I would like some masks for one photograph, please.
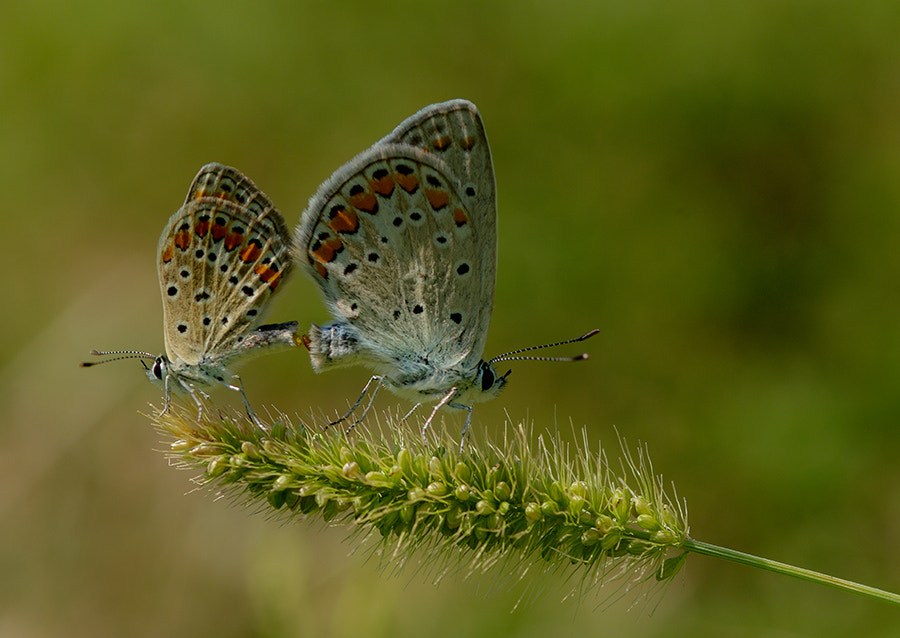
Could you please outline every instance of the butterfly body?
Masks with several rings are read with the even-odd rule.
[[[456,389],[454,396],[456,402],[467,403],[484,401],[498,394],[505,383],[505,378],[498,375],[486,361],[480,359],[473,367],[462,359],[455,363],[442,356],[440,352],[399,355],[385,362],[381,349],[366,342],[349,323],[331,323],[324,326],[312,325],[306,339],[314,370],[320,372],[327,369],[355,365],[361,365],[371,368],[395,394],[415,403],[430,403],[438,401],[452,388]]]

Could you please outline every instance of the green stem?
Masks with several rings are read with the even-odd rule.
[[[681,544],[682,549],[691,552],[725,560],[793,577],[806,581],[820,584],[844,591],[855,593],[894,604],[900,606],[900,595],[890,592],[798,567],[691,539],[686,539]]]

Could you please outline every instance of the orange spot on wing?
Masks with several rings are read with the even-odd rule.
[[[384,176],[370,181],[370,186],[375,193],[384,197],[389,197],[393,192],[395,184],[394,180],[389,174]]]
[[[335,206],[330,213],[330,220],[328,225],[335,233],[352,233],[357,231],[359,226],[358,216],[355,211],[349,210],[342,206]]]
[[[322,263],[316,262],[315,266],[318,273],[323,279],[327,279],[328,275],[327,270]]]
[[[333,237],[322,242],[317,246],[310,250],[314,257],[322,263],[329,263],[335,259],[338,252],[340,252],[343,248],[343,244],[339,238]]]
[[[200,221],[195,225],[194,230],[195,234],[200,237],[204,237],[208,233],[210,229],[210,223],[208,219],[204,221]]]
[[[404,175],[402,174],[396,174],[394,180],[408,193],[414,193],[418,188],[419,184],[419,180],[417,176],[413,174]]]
[[[349,196],[349,200],[352,206],[361,210],[368,212],[374,211],[377,207],[377,201],[375,195],[372,193],[367,191]]]
[[[311,340],[307,334],[305,334],[300,337],[301,342],[306,349],[310,351],[310,348]]]
[[[249,243],[240,254],[240,259],[246,263],[248,263],[256,261],[262,253],[261,245],[259,243],[257,239]]]
[[[475,146],[477,141],[475,137],[466,137],[461,140],[460,143],[461,146],[464,150],[469,151]]]
[[[448,135],[435,139],[432,143],[433,148],[438,151],[443,151],[447,149],[451,144],[451,139]]]
[[[459,227],[467,224],[469,220],[467,215],[463,210],[458,208],[453,213],[453,217],[455,224]]]
[[[174,247],[170,243],[164,251],[162,256],[162,260],[165,264],[171,261],[174,256]]]
[[[271,267],[267,265],[257,266],[254,270],[263,282],[268,283],[271,289],[274,290],[277,286],[282,274],[276,267]]]
[[[445,190],[429,189],[424,189],[424,193],[429,202],[433,210],[439,210],[444,207],[449,203],[449,193]]]
[[[174,241],[175,246],[183,251],[188,249],[190,245],[191,239],[190,233],[186,229],[185,231],[181,231],[175,234]]]
[[[213,239],[217,242],[225,236],[227,232],[227,228],[223,225],[214,222],[212,225],[211,232]]]
[[[226,236],[225,242],[225,246],[226,250],[230,251],[243,243],[244,239],[244,235],[241,233],[231,233]]]

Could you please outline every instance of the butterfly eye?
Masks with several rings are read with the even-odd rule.
[[[482,369],[482,375],[481,379],[482,391],[486,392],[491,389],[494,383],[495,379],[494,374],[492,370],[488,365],[484,365]]]
[[[151,369],[152,374],[158,379],[162,380],[164,372],[164,363],[161,358],[157,358],[154,363]]]

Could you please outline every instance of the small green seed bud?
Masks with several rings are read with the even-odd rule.
[[[448,528],[452,530],[458,528],[461,522],[463,517],[462,513],[459,509],[453,508],[448,511],[445,516],[445,523]]]
[[[608,533],[604,535],[601,541],[601,548],[606,551],[613,550],[618,544],[621,538],[621,534],[617,531],[613,531]]]
[[[207,466],[207,475],[211,478],[215,478],[222,475],[229,468],[230,464],[221,456],[217,456],[210,460]]]
[[[608,516],[604,514],[600,514],[597,518],[594,524],[596,528],[601,534],[605,534],[614,528],[615,524],[613,520]]]
[[[659,523],[655,516],[648,514],[640,514],[636,519],[637,524],[644,529],[649,531],[653,531],[659,528]]]
[[[579,514],[583,508],[585,504],[585,497],[578,495],[572,495],[569,500],[568,509],[572,514]]]
[[[635,511],[639,516],[646,515],[651,515],[653,511],[649,504],[643,497],[639,496],[633,496],[632,501]]]
[[[289,488],[294,478],[293,475],[283,474],[278,476],[272,485],[272,490],[284,490]]]
[[[389,487],[393,484],[382,471],[371,471],[365,474],[365,479],[368,484],[375,487]]]
[[[434,497],[442,497],[448,494],[449,490],[446,484],[439,482],[432,482],[427,486],[426,490],[428,494]]]
[[[556,502],[551,500],[548,500],[541,503],[541,510],[545,516],[552,516],[558,514],[559,511]]]
[[[342,468],[342,474],[347,478],[353,480],[358,480],[361,475],[360,467],[356,461],[351,461],[344,464]]]
[[[601,541],[601,535],[599,531],[595,529],[588,529],[582,534],[581,538],[581,542],[583,546],[589,547],[594,545]]]
[[[261,456],[258,447],[253,443],[249,441],[244,441],[241,445],[241,449],[244,454],[249,458],[255,460],[261,459]]]
[[[404,475],[408,478],[412,478],[414,472],[412,462],[412,455],[407,448],[403,448],[397,453],[396,460]]]
[[[676,539],[675,535],[669,530],[665,529],[660,529],[653,534],[652,539],[654,542],[666,545],[674,543]]]
[[[630,500],[621,488],[617,488],[613,493],[611,500],[614,515],[620,524],[628,520],[631,507]]]
[[[197,445],[190,450],[190,454],[196,456],[205,456],[213,454],[220,454],[221,452],[220,448],[214,444],[208,443],[205,443]]]
[[[583,499],[587,494],[587,486],[585,482],[581,481],[575,481],[570,485],[568,491],[571,498],[577,496]]]
[[[170,443],[170,450],[177,452],[182,452],[186,451],[190,449],[192,444],[190,441],[183,439],[179,439]]]
[[[485,515],[493,513],[495,510],[494,506],[487,500],[482,499],[477,502],[475,507],[475,511],[480,515]]]

